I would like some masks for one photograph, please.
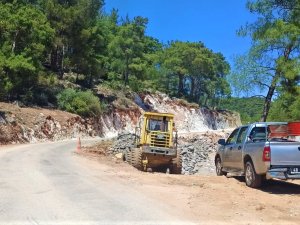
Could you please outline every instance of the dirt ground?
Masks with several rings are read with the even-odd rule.
[[[59,123],[63,123],[67,120],[71,118],[76,117],[77,115],[70,113],[58,110],[39,108],[18,107],[17,105],[1,102],[0,103],[0,112],[8,112],[14,114],[17,120],[26,126],[31,127],[29,128],[34,128],[37,122],[37,116],[41,114],[45,116],[50,116],[56,119]]]
[[[121,160],[112,157],[99,154],[85,152],[83,155],[91,160],[96,161],[103,167],[109,177],[112,176],[119,178],[121,182],[144,193],[155,199],[172,206],[176,211],[181,213],[182,217],[186,218],[200,224],[299,224],[300,208],[300,181],[295,181],[286,182],[280,181],[269,181],[260,189],[247,188],[242,178],[226,177],[218,177],[214,175],[203,175],[193,176],[175,175],[159,173],[145,173],[137,170]]]

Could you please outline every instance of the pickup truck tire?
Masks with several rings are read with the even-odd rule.
[[[223,169],[222,166],[220,157],[218,156],[215,161],[216,171],[217,176],[224,176],[222,175],[226,176],[227,174],[227,172],[225,172],[221,169]]]
[[[262,176],[257,174],[254,167],[252,162],[251,161],[247,161],[245,165],[245,179],[246,185],[253,188],[257,188],[261,186],[262,182]]]

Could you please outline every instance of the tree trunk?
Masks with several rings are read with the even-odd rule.
[[[51,52],[51,56],[50,54],[51,59],[51,63],[50,67],[51,65],[51,70],[55,72],[57,72],[57,47],[54,47]]]
[[[88,84],[91,89],[93,86],[93,82],[94,84],[93,80],[94,82],[92,71],[90,67],[89,70],[89,84]]]
[[[195,78],[193,77],[191,77],[191,83],[190,98],[193,102],[194,101],[194,97],[195,87]]]
[[[124,83],[126,87],[129,83],[129,60],[127,54],[126,57],[126,67],[124,75]]]
[[[60,79],[63,79],[64,71],[64,62],[65,48],[63,44],[60,54],[60,59],[59,63],[60,61],[59,70],[59,75]]]
[[[178,97],[182,97],[184,94],[183,89],[184,89],[183,85],[183,81],[184,75],[180,73],[178,73],[179,82],[178,83]]]
[[[17,32],[15,33],[13,42],[12,47],[12,53],[14,53],[16,45],[16,43],[19,31],[15,31]]]
[[[260,121],[262,122],[266,122],[269,112],[269,111],[271,104],[272,97],[274,93],[275,89],[275,85],[274,87],[269,87],[267,95],[265,98],[264,105],[263,113],[261,118]]]
[[[63,66],[64,51],[64,47],[61,47],[57,46],[53,48],[51,52],[51,67],[52,71],[56,72],[57,73],[59,78],[62,79],[63,77]]]
[[[262,122],[266,122],[269,112],[273,95],[276,88],[277,83],[281,75],[281,71],[277,68],[275,74],[275,75],[272,80],[270,87],[269,87],[267,95],[265,99],[263,113],[261,119]],[[285,60],[287,61],[292,50],[293,45],[291,44],[285,48],[284,55],[283,55]]]
[[[207,106],[208,98],[208,96],[206,94],[203,104],[205,106]]]
[[[276,85],[278,81],[279,77],[279,72],[276,72],[275,76],[273,77],[272,82],[269,88],[268,87],[268,92],[266,97],[265,98],[263,112],[260,121],[262,122],[266,122],[269,112],[273,95],[276,88]]]

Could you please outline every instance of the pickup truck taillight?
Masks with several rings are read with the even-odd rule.
[[[263,152],[263,161],[267,162],[271,160],[271,150],[270,146],[265,146]]]

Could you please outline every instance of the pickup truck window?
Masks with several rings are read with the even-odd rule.
[[[250,136],[250,139],[254,142],[262,141],[266,141],[266,128],[264,127],[254,127],[251,132],[249,138]]]
[[[234,130],[231,134],[227,140],[226,144],[234,144],[236,142],[238,134],[239,128],[238,128]]]
[[[240,130],[237,140],[236,144],[237,142],[238,144],[243,142],[245,140],[248,127],[242,127]]]

